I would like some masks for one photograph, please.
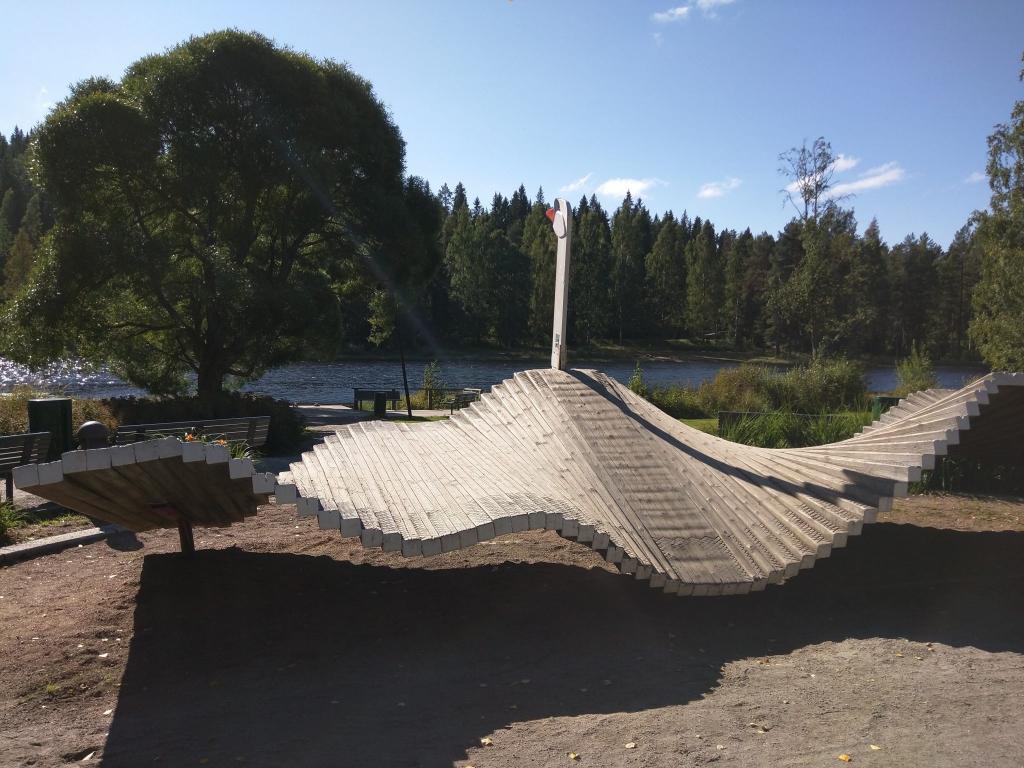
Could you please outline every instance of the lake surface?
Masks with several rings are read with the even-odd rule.
[[[331,404],[351,402],[353,388],[402,388],[400,364],[390,361],[346,361],[334,363],[299,363],[275,369],[256,381],[243,387],[243,391],[264,394],[294,402]],[[7,392],[19,385],[29,385],[43,390],[71,395],[101,398],[135,395],[140,396],[146,393],[125,383],[105,369],[92,369],[74,362],[53,365],[42,371],[34,372],[0,358],[0,392]],[[516,371],[547,366],[547,360],[507,362],[454,362],[442,365],[442,374],[448,386],[488,388],[513,375]],[[649,385],[683,384],[693,386],[714,377],[720,369],[737,365],[731,362],[694,360],[681,362],[648,362],[643,365],[644,376]],[[940,387],[957,388],[986,372],[984,368],[967,366],[941,366],[936,369]],[[866,372],[869,391],[889,392],[897,385],[894,367],[871,367]],[[620,381],[627,383],[635,366],[627,361],[595,363],[573,360],[573,366],[598,368]],[[420,389],[426,362],[408,362],[409,389]]]

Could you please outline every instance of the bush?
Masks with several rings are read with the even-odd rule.
[[[431,403],[438,402],[443,398],[443,393],[446,386],[439,363],[435,360],[428,364],[424,370],[422,391],[423,399]]]
[[[811,415],[779,411],[742,416],[735,421],[724,424],[719,436],[734,442],[766,448],[792,448],[831,443],[851,437],[872,420],[869,412],[859,412]]]
[[[673,417],[679,419],[689,419],[706,417],[707,413],[700,401],[696,390],[680,386],[652,387],[647,395],[647,399],[658,408]]]
[[[944,457],[939,459],[934,470],[923,472],[921,480],[911,486],[911,493],[942,492],[973,492],[1020,495],[1024,493],[1024,468],[1011,465],[993,465],[966,458],[952,457]]]
[[[5,543],[9,541],[9,534],[10,530],[18,526],[23,520],[23,514],[13,504],[8,501],[0,502],[0,543]]]
[[[896,367],[898,386],[892,394],[903,397],[917,391],[932,388],[937,385],[937,378],[930,358],[925,349],[918,347],[915,341],[912,345],[909,357],[897,362]]]
[[[114,398],[103,402],[119,424],[175,422],[201,418],[229,418],[251,416],[271,416],[267,442],[262,451],[270,455],[296,452],[301,447],[304,437],[304,420],[300,412],[286,401],[249,393],[222,393],[215,401],[204,401],[195,396],[168,398]]]
[[[859,410],[866,405],[866,387],[862,368],[856,363],[843,359],[828,359],[816,358],[807,366],[796,366],[783,373],[767,366],[745,365],[721,370],[714,379],[701,385],[697,393],[696,401],[707,416],[713,416],[719,411],[787,411],[803,413],[823,413],[850,409]]]
[[[27,405],[28,400],[37,398],[57,396],[50,393],[41,392],[26,386],[18,386],[7,396],[0,396],[0,434],[14,434],[27,432],[29,428],[28,424]],[[102,422],[110,429],[117,425],[116,419],[103,401],[90,399],[72,398],[72,421],[73,429],[77,429],[85,421],[93,420]]]
[[[644,379],[643,372],[638,360],[628,383],[628,387],[631,391],[640,396],[646,398],[648,395],[648,388]]]

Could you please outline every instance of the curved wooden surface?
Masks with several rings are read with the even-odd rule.
[[[1004,464],[1020,464],[1024,456],[1024,374],[991,374],[959,390],[930,390],[913,394],[853,438],[833,444],[801,449],[762,449],[735,444],[682,425],[601,372],[550,370],[521,371],[445,422],[415,423],[364,422],[341,428],[291,466],[294,483],[277,486],[278,502],[298,504],[299,514],[318,514],[320,527],[359,537],[364,545],[415,556],[459,549],[507,532],[547,528],[602,552],[625,573],[672,594],[728,594],[759,590],[790,577],[857,534],[941,456],[959,454]]]
[[[134,531],[176,527],[181,519],[195,526],[227,526],[256,513],[258,505],[267,503],[276,481],[272,474],[255,472],[252,460],[231,458],[227,447],[199,442],[183,442],[173,436],[113,447],[66,452],[59,461],[21,466],[14,469],[14,481],[18,488],[89,516],[117,524]]]

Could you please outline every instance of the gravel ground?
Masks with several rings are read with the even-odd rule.
[[[175,554],[176,533],[167,531],[120,537],[0,569],[0,766],[101,762],[106,766],[692,766],[839,766],[841,754],[864,766],[1018,766],[1024,764],[1024,501],[929,495],[909,500],[812,570],[759,594],[722,598],[667,597],[614,572],[592,552],[547,532],[508,536],[456,553],[416,561],[369,551],[270,505],[255,519],[229,529],[197,530],[198,556],[190,562]]]

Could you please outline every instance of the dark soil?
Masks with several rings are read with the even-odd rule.
[[[899,505],[887,519],[790,582],[758,594],[719,598],[668,597],[612,571],[593,552],[546,532],[504,537],[458,553],[412,561],[366,549],[273,506],[233,529],[197,531],[198,556],[190,562],[176,553],[176,532],[165,531],[113,539],[0,569],[0,766],[50,766],[102,760],[103,766],[692,766],[839,766],[839,754],[865,766],[1017,766],[1024,760],[1024,502],[924,496]]]

